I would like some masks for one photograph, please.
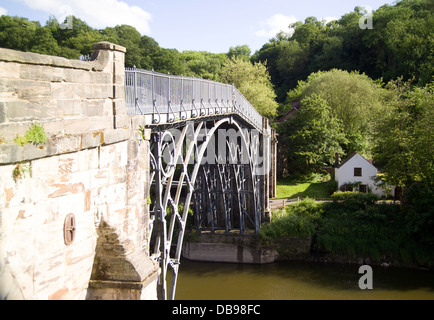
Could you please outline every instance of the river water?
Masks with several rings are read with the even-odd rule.
[[[358,274],[359,266],[355,265],[300,262],[284,262],[262,265],[234,264],[197,262],[185,260],[181,262],[175,299],[180,300],[338,300],[361,300],[365,299],[378,300],[434,300],[434,271],[428,271],[416,269],[372,266],[373,274],[373,289],[360,290],[358,283],[363,274]]]

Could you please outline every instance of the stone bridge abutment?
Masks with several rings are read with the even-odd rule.
[[[0,297],[8,299],[156,299],[155,283],[158,275],[158,265],[149,258],[148,238],[149,234],[149,217],[146,186],[149,179],[149,141],[139,142],[136,120],[126,115],[124,85],[125,78],[124,59],[125,48],[106,42],[95,44],[92,61],[80,61],[4,49],[0,49]],[[42,126],[48,139],[45,143],[35,144],[31,142],[18,144],[17,136],[25,137],[34,122]],[[73,236],[71,244],[65,239],[68,232]],[[67,226],[69,217],[73,217],[73,227]]]

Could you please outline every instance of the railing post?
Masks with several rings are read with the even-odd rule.
[[[134,77],[133,77],[134,93],[135,109],[136,114],[137,112],[138,104],[137,87],[137,70],[135,64],[133,67],[133,73]]]

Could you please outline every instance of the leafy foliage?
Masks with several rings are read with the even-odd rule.
[[[271,223],[264,225],[260,230],[260,243],[271,243],[278,244],[288,236],[312,236],[311,252],[319,254],[343,255],[353,259],[360,258],[367,258],[377,261],[388,261],[398,265],[420,265],[434,267],[434,257],[432,248],[434,244],[434,233],[426,226],[428,221],[432,229],[433,220],[427,220],[426,216],[415,215],[409,216],[407,211],[396,205],[375,204],[371,200],[365,201],[358,195],[345,195],[343,201],[328,203],[317,203],[309,199],[274,212]],[[357,198],[365,203],[364,207],[359,207],[352,202]]]
[[[36,123],[35,123],[26,131],[25,135],[25,139],[30,143],[30,142],[36,144],[42,144],[46,143],[48,139],[45,132],[44,127]]]
[[[260,229],[260,238],[262,242],[269,242],[278,241],[280,237],[291,236],[312,236],[316,229],[322,212],[313,199],[307,199],[303,201],[289,206],[283,209],[274,212],[271,223],[267,224]]]
[[[286,151],[292,171],[311,172],[322,172],[325,168],[329,167],[334,163],[334,153],[343,154],[342,145],[346,143],[346,139],[344,133],[344,126],[341,120],[333,115],[332,109],[326,101],[314,93],[312,96],[304,98],[301,103],[302,106],[295,117],[286,122],[279,127],[279,132],[283,137],[282,143],[286,145]]]
[[[375,204],[379,200],[379,196],[375,194],[369,193],[352,192],[350,191],[344,192],[338,191],[331,195],[331,197],[335,203],[341,203],[343,207],[352,210],[366,209],[369,206]]]
[[[377,83],[364,74],[334,69],[327,72],[317,72],[310,75],[306,81],[300,81],[295,89],[288,92],[288,102],[314,95],[317,95],[324,99],[331,108],[333,115],[342,122],[345,135],[347,141],[345,145],[342,145],[346,155],[350,154],[357,151],[370,156],[372,145],[371,138],[375,125],[379,119],[388,109],[388,105],[384,103],[385,97],[385,90]]]
[[[272,82],[276,89],[278,103],[283,103],[286,98],[286,92],[296,86],[298,81],[306,79],[312,72],[330,70],[335,68],[345,70],[357,70],[366,74],[373,79],[382,79],[387,82],[402,76],[404,80],[413,79],[420,85],[424,85],[432,81],[433,73],[433,39],[432,32],[434,25],[432,0],[402,0],[393,5],[384,5],[373,13],[373,29],[367,29],[363,30],[359,28],[359,20],[366,12],[362,7],[356,7],[353,12],[347,13],[337,20],[326,23],[313,17],[306,18],[304,22],[300,21],[289,26],[288,33],[280,33],[263,46],[260,50],[253,55],[252,61],[267,62]]]
[[[275,95],[265,63],[252,63],[249,61],[235,57],[236,58],[228,59],[222,69],[221,77],[223,82],[234,84],[251,104],[252,104],[261,115],[272,118],[276,115],[278,105],[275,99]]]
[[[409,83],[403,83],[399,80],[388,84],[391,96],[391,102],[394,108],[380,123],[375,134],[376,141],[375,156],[385,175],[386,183],[403,188],[403,203],[412,204],[426,212],[433,207],[434,192],[433,188],[434,172],[432,145],[432,125],[434,121],[434,107],[433,83],[420,87],[411,88]]]

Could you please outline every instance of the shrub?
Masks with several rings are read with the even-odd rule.
[[[350,191],[344,192],[338,191],[331,195],[334,203],[342,203],[343,206],[349,209],[357,210],[361,209],[365,209],[369,206],[373,205],[379,200],[379,196],[375,194],[369,193],[352,192]]]
[[[259,235],[262,242],[274,242],[278,241],[280,237],[291,236],[312,236],[320,223],[322,210],[312,199],[306,199],[303,201],[289,206],[273,213],[272,222],[262,227]]]

